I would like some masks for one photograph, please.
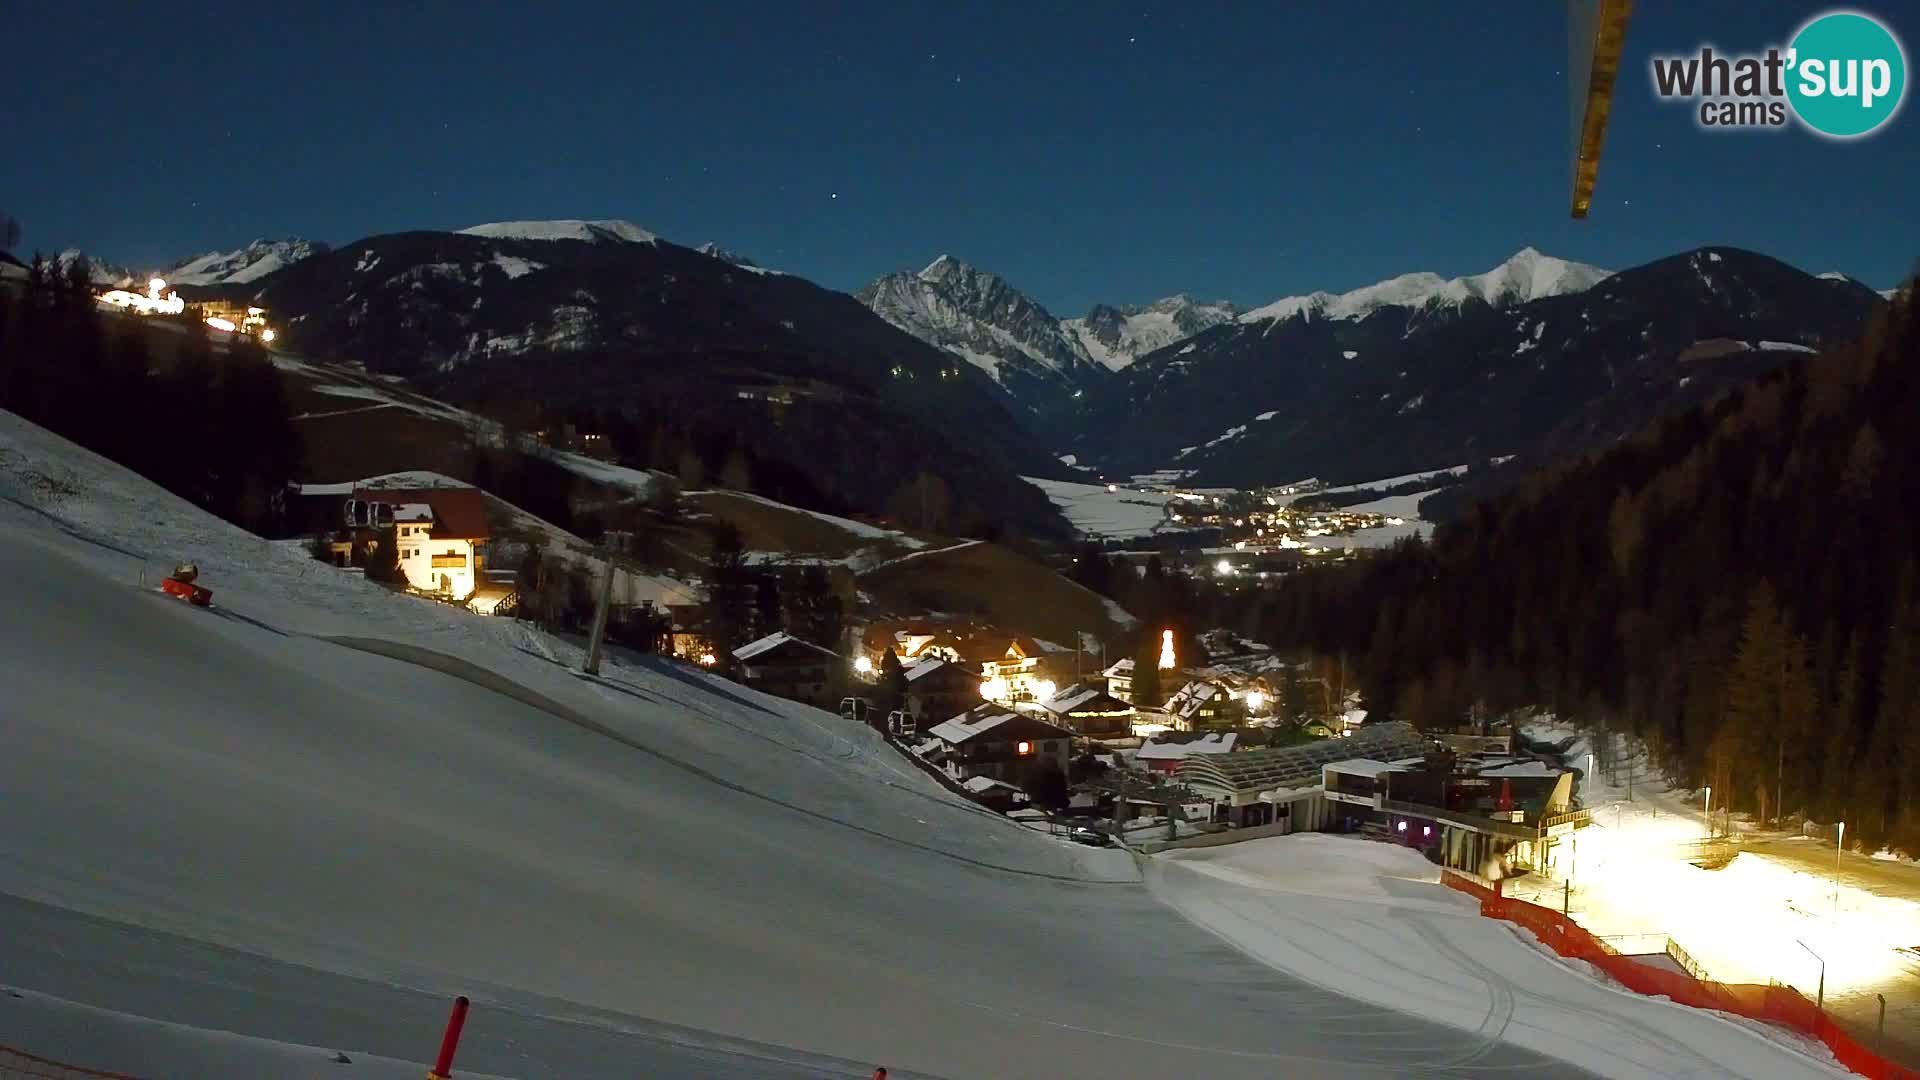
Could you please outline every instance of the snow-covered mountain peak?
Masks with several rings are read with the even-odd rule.
[[[557,219],[540,221],[513,221],[481,224],[458,230],[459,234],[498,239],[541,240],[582,240],[592,242],[658,243],[656,235],[628,221],[616,219],[588,220]]]
[[[227,252],[211,252],[188,259],[161,273],[169,282],[186,285],[207,285],[252,282],[296,262],[328,250],[327,245],[295,237],[279,240],[257,239],[242,248]]]
[[[1091,357],[1112,371],[1122,369],[1142,355],[1178,342],[1213,326],[1234,320],[1240,310],[1227,301],[1197,302],[1185,294],[1176,294],[1145,305],[1095,305],[1082,319],[1066,320],[1062,325],[1074,336]]]
[[[47,260],[47,267],[57,277],[64,279],[73,263],[82,259],[87,259],[89,277],[94,285],[108,287],[126,287],[135,280],[146,281],[145,277],[127,268],[111,264],[92,258],[77,248],[68,248]]]
[[[939,282],[954,276],[964,275],[973,273],[973,268],[950,255],[943,252],[916,275],[922,280],[932,282]]]
[[[1488,272],[1449,279],[1428,271],[1408,273],[1338,295],[1319,291],[1307,295],[1287,297],[1240,315],[1240,322],[1248,323],[1295,318],[1361,319],[1383,308],[1455,308],[1472,300],[1502,307],[1547,297],[1585,291],[1611,274],[1597,267],[1548,256],[1529,246]]]
[[[1546,256],[1530,246],[1524,248],[1498,267],[1488,272],[1463,279],[1471,294],[1496,306],[1508,303],[1522,303],[1543,297],[1584,291],[1609,276],[1610,272],[1588,265]]]
[[[1081,378],[1103,375],[1090,356],[1051,313],[996,274],[980,270],[944,253],[917,273],[899,272],[879,278],[855,296],[883,319],[921,339],[953,353],[989,373],[1003,385],[1046,386],[1050,392],[1078,390]]]

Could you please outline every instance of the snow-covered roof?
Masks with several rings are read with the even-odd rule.
[[[1133,676],[1135,661],[1129,657],[1117,661],[1106,669],[1102,674],[1108,678],[1124,678]]]
[[[1478,774],[1484,777],[1503,777],[1510,778],[1537,777],[1544,778],[1557,777],[1567,770],[1537,761],[1526,761],[1483,770]]]
[[[1203,706],[1216,698],[1225,696],[1223,689],[1214,683],[1203,681],[1194,681],[1183,686],[1166,704],[1166,711],[1188,719]]]
[[[993,705],[983,705],[930,728],[928,733],[954,746],[991,734],[997,739],[1049,739],[1070,738],[1072,733],[1038,719]]]
[[[985,794],[997,791],[1005,791],[1024,798],[1026,793],[1015,785],[1001,781],[983,775],[971,777],[961,783],[963,787],[976,794]]]
[[[1139,747],[1135,754],[1136,760],[1183,760],[1189,756],[1231,753],[1239,737],[1236,732],[1206,734],[1198,739],[1184,743],[1160,742],[1150,742]]]
[[[1081,683],[1061,689],[1046,701],[1040,703],[1042,707],[1055,714],[1066,714],[1094,705],[1105,705],[1111,711],[1131,710],[1126,703],[1111,697],[1101,685]]]
[[[1324,769],[1355,776],[1375,777],[1388,772],[1405,771],[1404,765],[1364,758],[1356,758],[1327,764]]]
[[[777,632],[742,646],[734,651],[734,657],[741,661],[748,661],[770,653],[784,646],[793,645],[831,657],[836,656],[831,651],[783,632]]]
[[[928,656],[915,659],[903,666],[903,674],[910,683],[918,681],[944,668],[958,665],[950,665],[945,661],[937,657]]]
[[[404,503],[396,506],[393,519],[397,522],[431,522],[433,518],[433,511],[431,505],[424,503]]]

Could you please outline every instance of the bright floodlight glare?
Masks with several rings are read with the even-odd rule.
[[[1256,711],[1262,707],[1265,701],[1265,695],[1257,689],[1253,689],[1248,691],[1246,695],[1246,703],[1249,710]]]
[[[871,660],[864,655],[857,658],[854,663],[854,667],[857,673],[864,675],[870,673],[873,668]]]
[[[1035,700],[1044,701],[1050,700],[1056,691],[1056,684],[1050,680],[1039,680],[1034,685]]]

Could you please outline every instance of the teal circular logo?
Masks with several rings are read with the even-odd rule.
[[[1866,135],[1888,122],[1899,109],[1904,96],[1906,67],[1903,48],[1888,28],[1872,17],[1845,10],[1822,15],[1807,23],[1791,41],[1787,93],[1791,106],[1804,125],[1827,137],[1845,139]]]

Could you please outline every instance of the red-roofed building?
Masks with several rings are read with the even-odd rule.
[[[490,536],[484,494],[475,488],[393,489],[356,488],[344,505],[345,520],[358,542],[363,544],[383,529],[395,529],[400,569],[412,588],[460,599],[470,598],[483,578],[484,546]]]

